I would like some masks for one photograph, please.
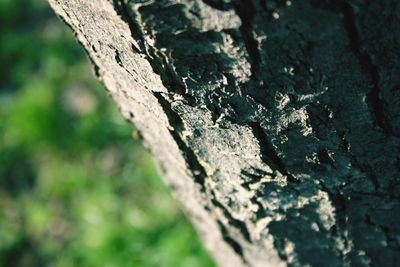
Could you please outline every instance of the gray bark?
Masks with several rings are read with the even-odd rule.
[[[128,1],[120,0],[49,0],[55,11],[73,30],[94,64],[96,73],[118,105],[123,115],[133,122],[161,167],[167,181],[219,266],[399,266],[400,258],[400,42],[400,1],[392,0],[373,1],[361,0],[295,0],[291,1],[179,0]]]

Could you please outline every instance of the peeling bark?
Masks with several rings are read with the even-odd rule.
[[[113,0],[49,0],[55,11],[73,30],[94,64],[96,73],[118,105],[123,115],[133,123],[160,165],[166,180],[200,234],[206,246],[221,266],[399,266],[400,255],[400,1],[391,0],[374,1],[360,0],[298,0],[294,1],[184,0]]]

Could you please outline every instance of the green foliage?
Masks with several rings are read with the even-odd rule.
[[[159,177],[148,154],[137,140],[132,139],[132,129],[121,117],[101,86],[93,78],[84,55],[66,28],[54,16],[44,1],[24,0],[0,0],[0,189],[0,266],[54,266],[58,267],[77,266],[109,267],[128,266],[142,267],[185,266],[213,266],[212,262],[201,246],[194,231],[174,202]]]

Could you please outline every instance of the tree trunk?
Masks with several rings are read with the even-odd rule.
[[[56,12],[73,30],[94,64],[96,73],[118,105],[123,115],[133,122],[160,166],[167,181],[219,266],[400,266],[400,1],[334,0],[252,1],[226,0],[49,0]]]

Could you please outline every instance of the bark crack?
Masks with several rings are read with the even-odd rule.
[[[156,74],[160,75],[163,85],[167,88],[169,92],[178,94],[183,97],[186,103],[194,107],[196,101],[193,96],[186,93],[186,89],[183,83],[177,74],[174,72],[165,56],[154,47],[150,46],[145,40],[142,29],[129,10],[125,0],[113,0],[117,12],[122,18],[129,26],[133,39],[138,41],[141,51],[145,55],[153,70]]]
[[[167,117],[172,128],[169,130],[171,134],[178,146],[184,157],[187,164],[188,164],[188,168],[191,172],[195,182],[200,185],[201,192],[206,192],[205,182],[207,175],[205,170],[198,160],[194,152],[182,139],[179,133],[185,128],[182,121],[178,114],[174,111],[172,109],[171,105],[164,97],[161,92],[153,92],[153,94],[157,99],[160,105],[163,109]]]
[[[226,11],[231,9],[233,7],[230,4],[225,2],[226,1],[220,0],[202,0],[204,3],[211,7],[221,11]]]
[[[277,154],[271,143],[267,140],[266,135],[263,129],[259,123],[255,122],[250,122],[252,123],[248,123],[252,130],[254,135],[258,142],[260,147],[260,155],[262,160],[269,166],[280,172],[280,174],[287,176],[287,182],[297,183],[301,182],[292,175],[287,171],[285,165],[282,160]]]
[[[392,128],[385,115],[385,105],[380,95],[381,89],[379,85],[379,74],[378,67],[374,64],[372,59],[370,55],[365,51],[363,51],[360,42],[360,36],[357,29],[356,24],[355,17],[353,9],[349,3],[344,0],[338,1],[339,8],[343,15],[344,26],[348,36],[350,43],[351,49],[358,59],[360,63],[368,74],[370,78],[372,85],[372,89],[367,95],[367,103],[369,106],[374,122],[383,130],[386,135],[390,136],[394,136],[394,132]]]
[[[260,53],[258,49],[258,45],[257,41],[253,38],[252,23],[253,20],[256,16],[255,8],[252,1],[245,1],[241,0],[237,2],[239,3],[235,3],[235,10],[236,14],[241,18],[242,24],[240,28],[240,31],[244,40],[245,46],[247,51],[250,58],[251,68],[251,72],[254,79],[257,80],[260,75],[260,64],[261,60],[260,57]]]

